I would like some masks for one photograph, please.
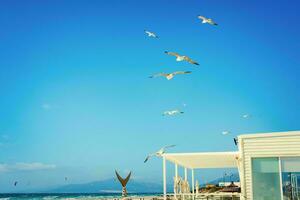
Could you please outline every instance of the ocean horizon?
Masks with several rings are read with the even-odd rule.
[[[21,199],[32,200],[41,200],[60,199],[70,200],[75,199],[92,199],[90,200],[97,199],[116,199],[121,198],[121,193],[4,193],[0,194],[0,200],[17,200]],[[141,197],[154,196],[158,196],[162,194],[158,193],[130,193],[129,192],[128,197]]]

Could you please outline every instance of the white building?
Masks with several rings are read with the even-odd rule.
[[[219,181],[218,186],[223,186],[221,187],[226,186],[230,186],[231,184],[235,184],[233,185],[240,187],[240,182],[220,182]]]
[[[187,195],[197,198],[197,196],[194,192],[195,187],[194,170],[204,168],[237,168],[239,173],[241,184],[241,190],[240,199],[267,200],[300,200],[300,131],[292,131],[288,132],[284,132],[257,134],[238,135],[238,151],[234,152],[212,152],[190,153],[167,153],[163,155],[163,170],[164,192],[165,200],[167,196],[166,189],[166,160],[175,164],[175,172],[174,177],[178,177],[178,167],[183,167],[185,172],[184,180],[188,181],[187,174],[189,169],[192,174],[192,180],[189,181],[191,186],[192,194],[180,194]],[[218,193],[220,196],[229,194]]]

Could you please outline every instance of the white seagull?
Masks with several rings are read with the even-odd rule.
[[[148,37],[158,38],[158,36],[153,32],[146,30],[143,31],[148,35]]]
[[[182,61],[186,61],[192,64],[199,65],[199,63],[198,63],[187,56],[182,55],[178,54],[179,53],[165,51],[166,54],[171,55],[176,57],[176,61],[178,62]]]
[[[148,78],[153,78],[160,77],[160,76],[164,77],[168,80],[169,80],[173,79],[175,75],[185,74],[189,74],[193,72],[189,71],[175,71],[177,72],[167,73],[159,73],[151,76]]]
[[[202,23],[207,23],[213,25],[219,25],[212,20],[212,19],[204,17],[205,16],[198,16],[198,18],[202,20]]]
[[[180,114],[184,114],[184,112],[176,109],[177,110],[171,110],[163,112],[163,114],[161,115],[166,116],[171,116]]]
[[[241,116],[245,119],[247,119],[251,117],[251,115],[249,114],[245,114]]]
[[[144,161],[145,164],[151,157],[155,156],[160,157],[165,153],[167,148],[171,148],[177,146],[175,145],[168,145],[170,146],[166,146],[162,148],[156,152],[148,155]]]
[[[225,135],[226,135],[230,133],[230,131],[223,131],[222,134]]]

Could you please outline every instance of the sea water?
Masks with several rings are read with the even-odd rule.
[[[0,200],[53,200],[51,199],[60,200],[76,200],[80,199],[95,200],[99,199],[103,200],[108,199],[121,199],[121,195],[120,194],[112,193],[107,193],[103,194],[99,193],[86,193],[66,194],[47,194],[45,193],[41,194],[34,193],[30,194],[0,194]],[[128,197],[139,199],[139,197],[154,196],[158,196],[158,194],[148,193],[144,194],[141,193],[137,194],[129,194]]]

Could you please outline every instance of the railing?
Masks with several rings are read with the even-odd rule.
[[[295,174],[292,174],[291,177],[292,193],[292,199],[299,200],[300,198],[300,192],[299,192],[300,190],[298,186],[298,179],[299,175]]]

